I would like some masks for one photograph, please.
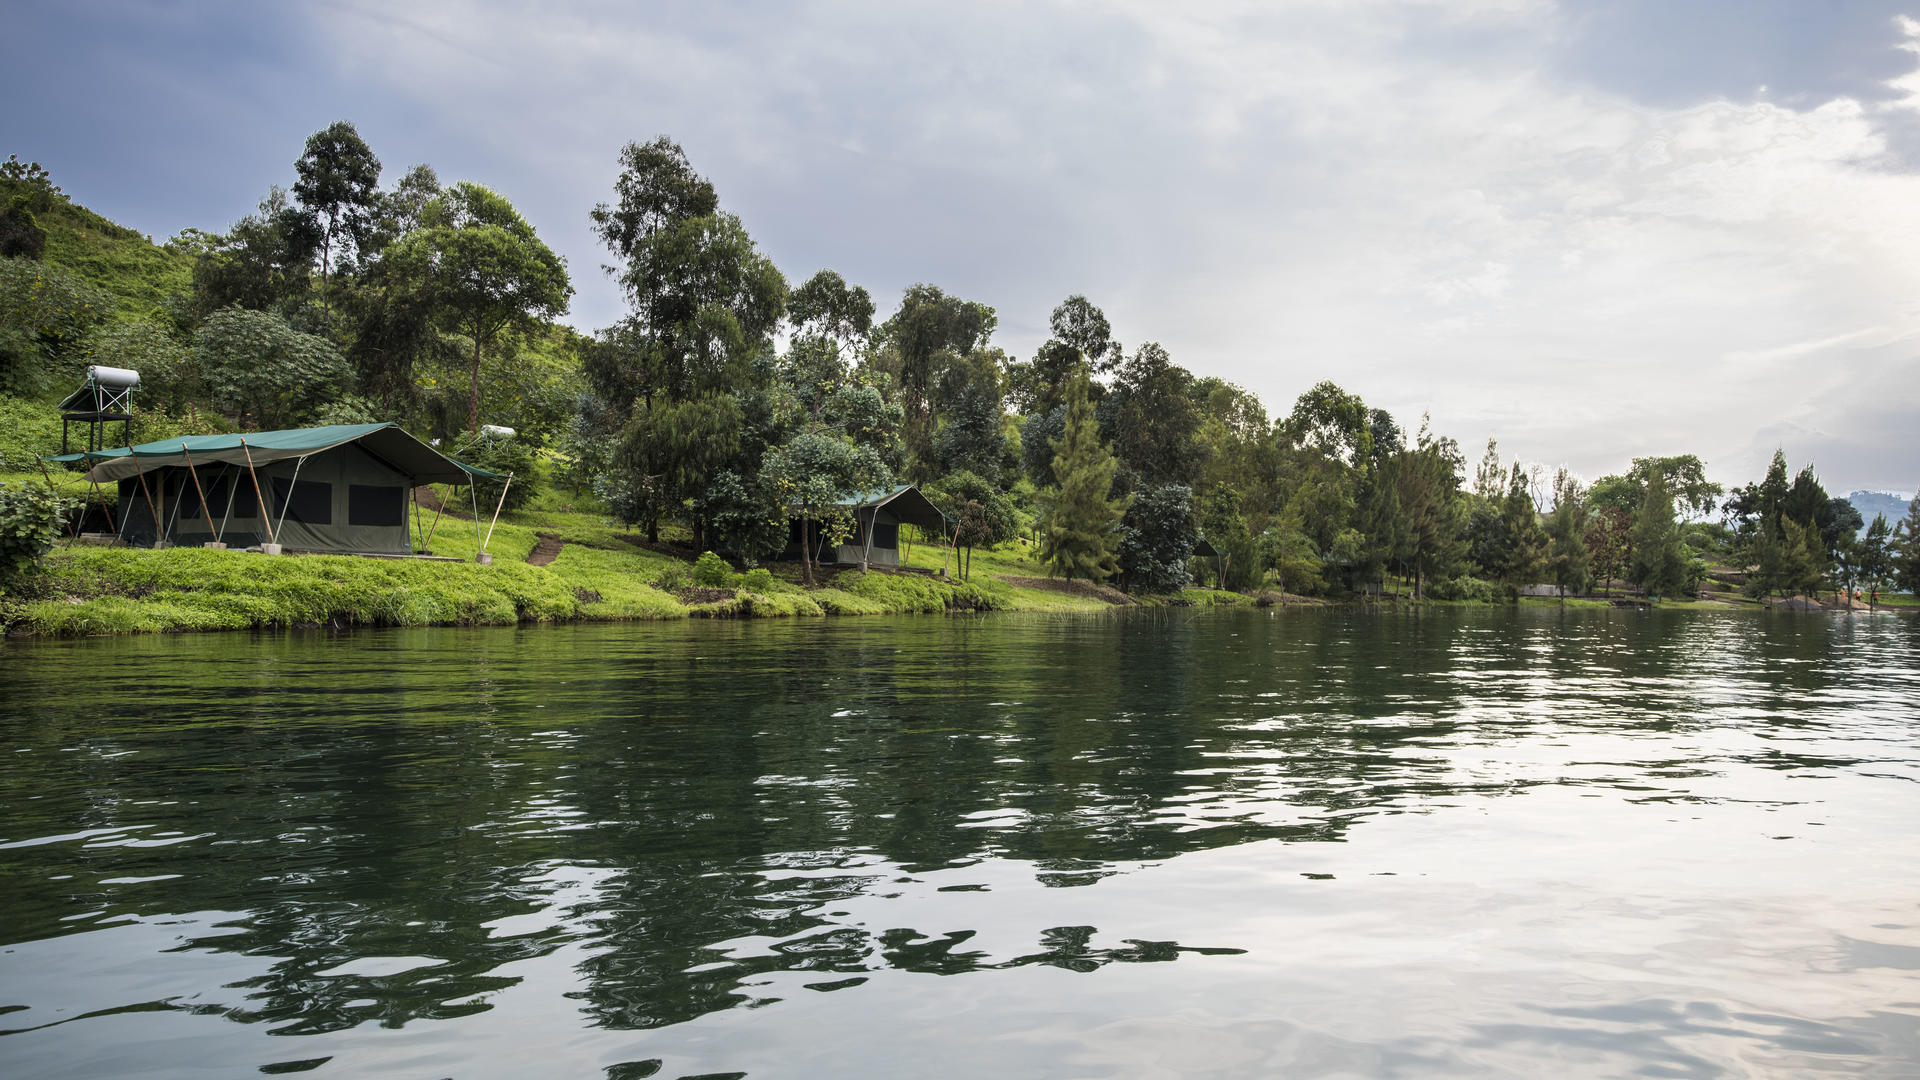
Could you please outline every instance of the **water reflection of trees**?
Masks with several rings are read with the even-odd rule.
[[[1721,691],[1740,708],[1768,709],[1769,694],[1824,692],[1824,642],[1810,634],[1741,635],[1620,615],[1497,617],[1331,613],[1191,617],[1176,613],[1118,620],[943,620],[372,635],[352,642],[214,639],[169,653],[155,645],[102,667],[87,650],[38,665],[0,731],[35,750],[0,764],[12,840],[104,828],[102,837],[14,850],[3,864],[14,941],[85,930],[79,912],[241,912],[193,947],[260,957],[263,972],[197,1003],[294,1033],[463,1015],[516,982],[508,966],[578,948],[581,1008],[601,1024],[649,1028],[756,1001],[754,983],[773,971],[818,974],[807,986],[834,991],[880,969],[946,974],[1041,963],[1075,970],[1176,959],[1193,946],[1140,940],[1098,947],[1093,927],[1054,927],[1014,956],[980,949],[972,929],[879,927],[846,922],[835,905],[917,886],[911,877],[996,859],[1027,865],[1045,885],[1084,885],[1143,862],[1260,840],[1337,842],[1373,814],[1422,812],[1437,800],[1510,787],[1454,771],[1453,749],[1582,725],[1658,729],[1723,722],[1679,690],[1694,672],[1734,665]],[[407,956],[423,965],[385,973],[355,963]],[[102,878],[182,875],[121,890]],[[83,681],[111,711],[73,699]]]

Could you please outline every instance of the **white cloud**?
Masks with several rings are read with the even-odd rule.
[[[1700,452],[1726,480],[1742,480],[1757,432],[1815,442],[1848,428],[1845,402],[1870,400],[1888,443],[1849,450],[1846,468],[1920,475],[1920,387],[1920,179],[1886,168],[1885,110],[1920,110],[1920,75],[1902,81],[1905,99],[1873,107],[1842,98],[1806,111],[1722,100],[1658,109],[1559,81],[1542,59],[1569,24],[1547,3],[1314,2],[1285,5],[978,5],[944,11],[832,2],[760,10],[699,5],[673,14],[509,4],[414,3],[404,24],[333,19],[315,24],[343,63],[455,127],[576,268],[583,326],[609,321],[618,299],[586,270],[597,264],[583,214],[608,191],[619,144],[670,132],[791,276],[828,264],[875,290],[883,305],[912,281],[930,281],[1000,308],[1005,346],[1030,353],[1058,299],[1082,291],[1104,307],[1128,344],[1158,339],[1187,367],[1246,383],[1279,412],[1313,381],[1330,377],[1411,422],[1423,411],[1469,446],[1493,432],[1509,452],[1598,474],[1642,453]]]

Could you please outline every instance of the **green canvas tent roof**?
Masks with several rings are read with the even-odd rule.
[[[931,529],[943,530],[953,523],[953,519],[938,509],[914,484],[904,484],[888,488],[850,494],[839,500],[836,505],[855,510],[885,508],[899,521]]]
[[[95,482],[113,482],[163,467],[220,463],[258,466],[279,460],[304,457],[350,443],[419,483],[468,484],[475,478],[500,478],[500,474],[470,466],[443,455],[391,422],[218,435],[186,436],[131,446],[53,457],[48,461],[94,461],[87,478]]]

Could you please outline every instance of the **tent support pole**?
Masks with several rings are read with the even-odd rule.
[[[474,517],[476,533],[476,542],[481,545],[481,550],[478,554],[484,551],[484,544],[481,539],[481,532],[478,520],[477,489],[477,481],[470,476],[468,485]]]
[[[436,494],[438,505],[435,515],[427,532],[426,538],[422,545],[422,553],[430,553],[431,540],[437,528],[437,524],[445,508],[446,500]]]
[[[224,530],[230,522],[232,509],[237,493],[237,486],[234,475],[235,469],[229,463],[227,471],[229,486],[229,498],[221,521],[220,534],[224,535]]]
[[[296,467],[292,478],[289,484],[289,494],[282,507],[274,529],[276,535],[281,531],[284,525],[284,519],[296,491],[298,477],[308,455],[304,455],[296,459]]]
[[[264,498],[257,476],[257,472],[251,459],[250,450],[242,437],[239,442],[245,456],[249,474],[256,492],[257,512],[267,531],[267,543],[277,543],[269,506]]]
[[[481,546],[481,552],[485,552],[488,545],[500,512],[504,505],[504,500],[513,478],[513,473],[509,470],[492,518],[487,529],[486,537]]]
[[[190,454],[183,445],[182,454],[188,467],[204,515],[214,542],[218,543],[220,539],[220,532],[212,520],[210,507],[207,503],[204,489],[197,478],[197,471],[192,463]]]
[[[160,542],[163,538],[160,534],[163,524],[155,507],[151,493],[145,480],[144,471],[137,471],[136,475],[143,495],[147,503],[156,531],[156,544]]]
[[[872,535],[874,526],[877,521],[877,507],[871,519],[866,523],[862,557],[862,573],[868,572],[869,567]]]

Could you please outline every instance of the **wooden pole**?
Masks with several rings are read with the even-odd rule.
[[[183,445],[182,453],[187,465],[203,510],[203,514],[206,520],[214,542],[218,543],[220,539],[219,530],[215,525],[211,515],[210,507],[207,502],[204,489],[197,477],[197,472],[191,460],[190,454]]]
[[[481,551],[485,552],[487,546],[490,542],[491,536],[498,517],[503,507],[506,494],[510,487],[514,474],[510,471],[507,475],[495,510],[487,531],[486,536],[481,545]]]
[[[422,546],[423,553],[429,553],[432,538],[437,528],[437,524],[444,510],[446,503],[445,498],[440,498],[436,491],[436,496],[438,505],[433,519]]]
[[[250,449],[242,437],[239,442],[244,454],[252,484],[256,492],[257,512],[267,529],[267,543],[277,543],[268,506],[264,498],[250,454]]]

